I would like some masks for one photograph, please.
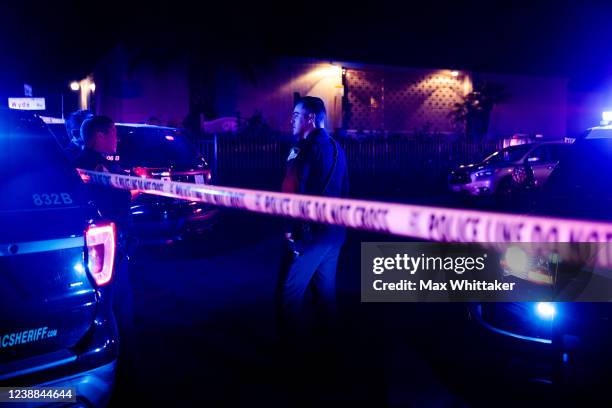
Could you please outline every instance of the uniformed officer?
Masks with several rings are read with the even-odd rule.
[[[115,161],[118,141],[116,128],[112,119],[105,116],[93,116],[84,120],[80,129],[81,137],[84,143],[83,150],[76,160],[77,167],[96,171],[101,171],[120,172],[120,168],[116,160]]]
[[[117,249],[115,263],[113,292],[113,304],[118,323],[120,338],[120,357],[122,370],[131,364],[128,353],[134,343],[134,318],[132,286],[129,279],[128,270],[129,249],[130,243],[129,232],[131,220],[130,209],[131,195],[129,191],[89,183],[86,187],[90,196],[103,218],[114,222],[117,230]],[[84,148],[74,163],[75,167],[86,170],[124,174],[118,161],[117,148],[118,140],[116,126],[111,118],[104,116],[94,116],[84,121],[80,130],[84,144]]]
[[[124,174],[118,162],[117,147],[118,141],[116,128],[112,119],[105,116],[95,116],[85,120],[81,126],[81,136],[84,142],[84,148],[75,161],[75,167],[87,170]],[[103,217],[110,219],[119,224],[122,229],[126,229],[129,222],[130,193],[128,191],[115,189],[103,186],[88,185],[89,191]]]
[[[283,328],[294,334],[304,333],[307,326],[305,297],[309,288],[313,288],[315,305],[319,322],[329,329],[334,327],[336,315],[336,270],[339,254],[345,238],[344,229],[340,227],[304,222],[294,222],[289,226],[285,236],[290,255],[283,263],[281,270],[279,295],[281,324]],[[342,197],[348,195],[348,175],[346,159],[343,149],[324,129],[326,114],[324,103],[320,98],[307,96],[299,99],[295,105],[292,116],[293,135],[298,137],[298,141],[288,154],[286,174],[282,186],[283,192],[323,196]]]

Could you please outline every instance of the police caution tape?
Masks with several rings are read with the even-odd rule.
[[[86,182],[174,198],[189,200],[260,213],[305,220],[388,234],[439,242],[458,242],[501,243],[507,242],[544,243],[568,242],[587,243],[612,243],[612,223],[555,218],[414,205],[283,193],[168,181],[80,170],[81,178]]]

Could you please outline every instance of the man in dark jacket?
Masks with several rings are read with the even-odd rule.
[[[76,160],[77,167],[95,171],[120,172],[120,168],[115,160],[118,140],[116,128],[112,119],[105,116],[95,116],[86,119],[82,124],[80,130],[84,145],[84,149]]]
[[[319,317],[328,329],[334,328],[336,313],[336,270],[339,253],[344,241],[345,233],[342,227],[302,222],[293,222],[285,236],[292,256],[284,261],[281,272],[279,293],[281,323],[283,328],[294,334],[303,332],[306,327],[304,298],[309,288],[314,289],[315,304]],[[324,128],[326,113],[323,101],[315,97],[303,97],[295,105],[292,118],[293,134],[299,138],[297,145],[292,148],[287,159],[287,168],[282,187],[283,192],[336,197],[342,197],[348,195],[348,174],[345,154],[340,145],[326,133]]]
[[[84,142],[84,148],[75,161],[75,167],[86,170],[124,174],[118,162],[117,149],[118,138],[116,128],[112,119],[105,116],[95,116],[84,121],[81,127],[81,136]],[[88,185],[88,189],[102,216],[116,222],[119,230],[125,230],[129,222],[129,209],[131,197],[128,191],[115,189],[103,186]]]
[[[121,369],[130,369],[129,350],[134,348],[134,317],[132,288],[128,274],[130,213],[131,195],[129,191],[89,183],[86,187],[90,197],[103,218],[115,223],[117,232],[118,242],[115,264],[113,295],[113,301],[121,339],[120,346]],[[118,162],[117,147],[118,140],[116,128],[112,119],[105,116],[95,116],[85,120],[81,126],[81,136],[84,142],[84,148],[74,163],[75,167],[86,170],[124,174]]]

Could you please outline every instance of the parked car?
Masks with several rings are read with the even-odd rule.
[[[113,223],[101,219],[89,200],[86,188],[46,125],[32,113],[0,109],[0,161],[3,167],[3,178],[0,184],[0,271],[0,386],[75,387],[78,403],[88,406],[106,406],[113,386],[118,353],[118,335],[111,303],[115,272],[116,237]]]
[[[140,177],[200,184],[209,184],[212,176],[210,167],[205,159],[196,152],[183,130],[176,128],[148,125],[117,123],[118,151],[122,168],[130,175]],[[132,199],[131,211],[133,218],[133,230],[136,235],[147,240],[157,239],[162,240],[182,239],[187,236],[200,234],[212,228],[217,220],[219,211],[216,207],[201,203],[144,194],[134,193]]]
[[[523,379],[542,387],[551,388],[560,395],[572,394],[584,404],[598,391],[606,392],[612,381],[608,368],[612,360],[612,353],[609,346],[612,342],[612,303],[570,302],[508,303],[478,303],[470,305],[470,316],[480,341],[474,345],[475,353],[484,364],[501,370],[490,370],[489,377],[496,371],[500,372],[514,382]],[[608,221],[612,220],[612,179],[609,174],[612,162],[612,126],[600,126],[588,130],[569,147],[566,155],[556,168],[528,211],[537,215]],[[518,266],[510,264],[501,265],[506,280],[518,279],[529,282],[534,291],[563,287],[565,293],[578,293],[588,285],[612,296],[612,271],[583,266],[579,268],[562,259],[553,267],[541,264],[541,257],[525,255],[525,262],[518,271]]]
[[[178,128],[139,124],[117,123],[118,145],[118,160],[126,175],[199,184],[209,184],[212,178],[211,168],[205,158],[198,154],[184,131]],[[141,241],[152,242],[174,240],[202,234],[214,227],[219,217],[219,210],[210,205],[133,192],[132,196],[131,211],[133,222],[131,227],[132,235]],[[75,137],[69,136],[63,121],[52,118],[45,118],[45,122],[55,136],[67,156],[73,160],[78,154],[79,147],[74,143]]]
[[[455,193],[462,193],[474,196],[495,195],[493,194],[508,195],[519,189],[539,188],[543,185],[559,162],[569,144],[558,142],[546,142],[524,144],[507,147],[493,153],[477,164],[462,165],[451,171],[448,182],[450,190]]]

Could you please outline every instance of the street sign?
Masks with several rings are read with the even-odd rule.
[[[45,110],[46,108],[45,102],[45,98],[8,98],[8,105],[10,109],[23,110]]]

